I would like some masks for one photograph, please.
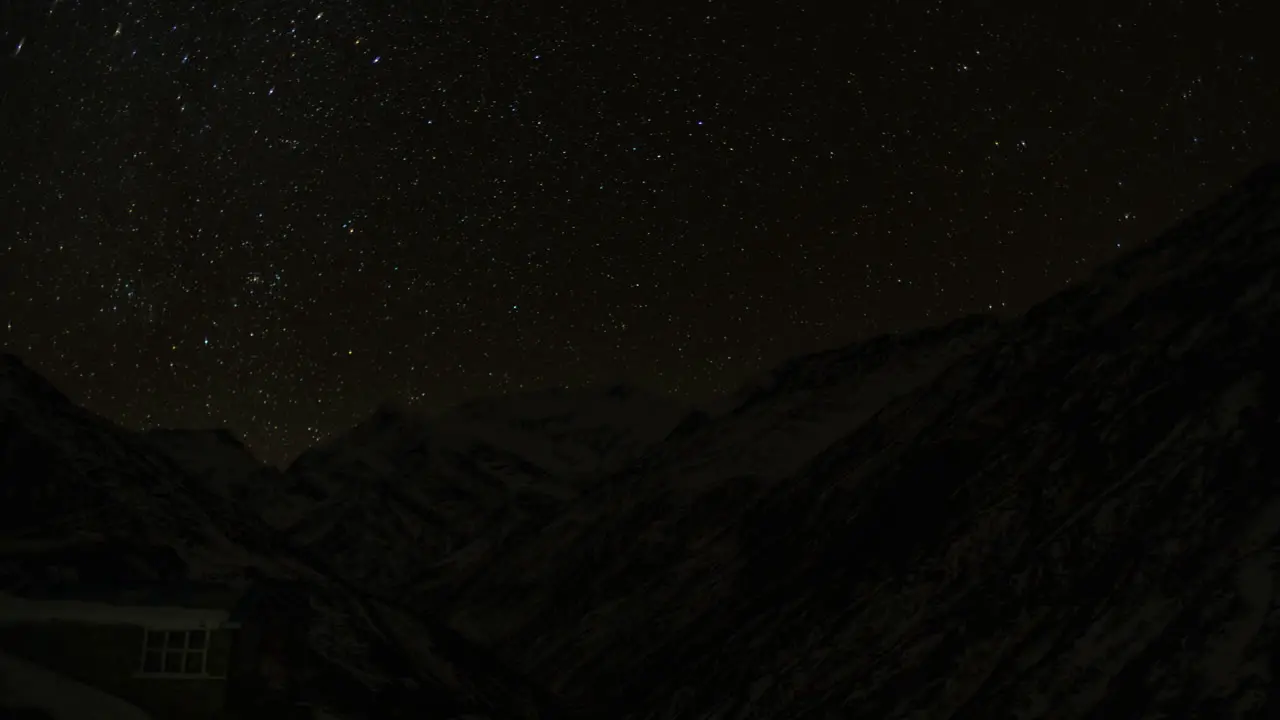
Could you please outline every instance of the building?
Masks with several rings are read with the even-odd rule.
[[[86,686],[136,707],[154,720],[306,717],[306,711],[294,702],[306,667],[306,642],[310,616],[310,595],[302,585],[259,581],[237,587],[180,583],[146,587],[61,589],[0,595],[0,661],[0,674],[5,668],[34,667],[64,679],[63,686]]]

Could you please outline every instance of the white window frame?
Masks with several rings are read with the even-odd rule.
[[[173,679],[215,679],[223,677],[210,675],[208,671],[208,655],[209,645],[212,638],[212,628],[157,628],[143,627],[142,649],[140,659],[135,676],[142,678]],[[188,658],[193,655],[199,655],[200,661],[198,672],[185,672]],[[177,653],[183,662],[178,670],[169,669],[166,665],[171,653]],[[160,660],[160,671],[147,670],[148,657],[158,653]],[[170,633],[182,633],[182,647],[172,647],[168,645]],[[202,647],[197,648],[190,647],[193,634],[203,635]],[[163,636],[160,645],[154,648],[149,645],[150,638],[155,635]]]

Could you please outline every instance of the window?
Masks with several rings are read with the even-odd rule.
[[[207,630],[189,630],[181,631],[144,629],[144,644],[141,673],[149,675],[206,675],[206,656],[209,637]]]

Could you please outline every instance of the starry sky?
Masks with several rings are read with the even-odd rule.
[[[521,3],[496,0],[0,0],[0,345],[50,378],[73,399],[126,426],[230,427],[260,456],[278,464],[395,398],[432,412],[480,394],[625,381],[697,402],[790,355],[981,312],[1016,314],[1215,197],[1280,148],[1280,65],[1261,1],[1018,3],[998,1],[824,3],[714,0]]]

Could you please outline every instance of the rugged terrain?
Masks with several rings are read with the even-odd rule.
[[[1012,321],[973,317],[923,331],[890,335],[790,361],[710,409],[685,414],[665,401],[625,388],[543,393],[474,403],[432,419],[389,407],[278,472],[258,465],[233,439],[219,433],[128,433],[73,407],[12,358],[0,378],[4,541],[17,558],[65,538],[147,547],[181,570],[217,575],[227,567],[259,562],[267,573],[310,573],[352,602],[393,606],[397,620],[466,650],[453,661],[496,697],[510,687],[578,715],[651,719],[1280,717],[1280,609],[1275,578],[1280,548],[1280,465],[1270,447],[1280,428],[1280,167],[1268,165],[1209,207]],[[0,580],[20,583],[23,563],[7,558]]]

